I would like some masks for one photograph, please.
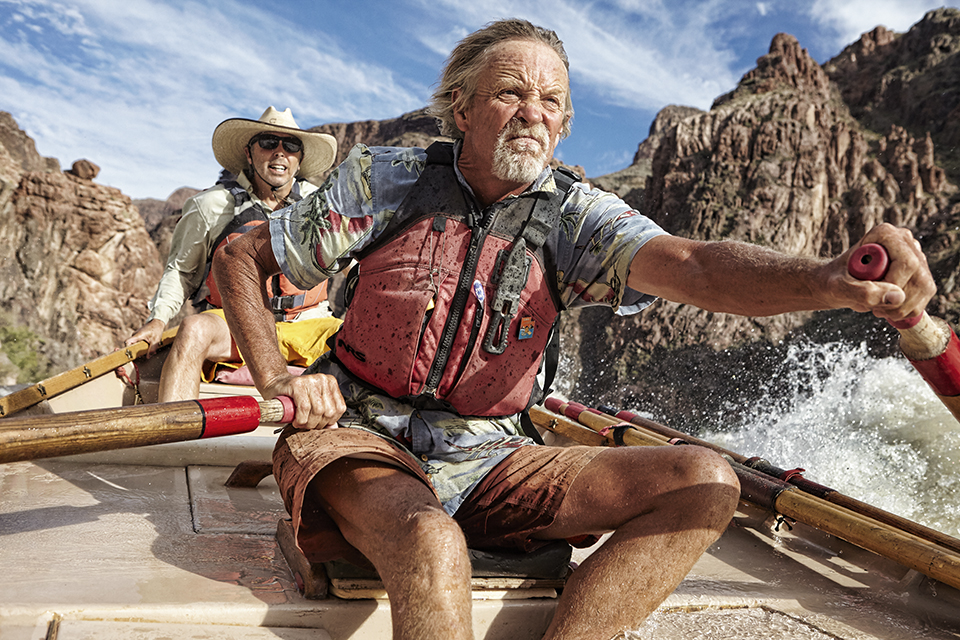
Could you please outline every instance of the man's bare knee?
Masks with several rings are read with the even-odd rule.
[[[439,507],[426,507],[388,518],[381,527],[351,531],[349,535],[345,532],[345,537],[376,565],[397,563],[399,558],[418,559],[413,562],[425,570],[431,567],[448,567],[462,561],[467,549],[464,535],[458,524]]]
[[[176,352],[183,357],[189,357],[201,360],[209,359],[213,356],[225,357],[224,350],[229,355],[230,334],[229,329],[225,322],[218,316],[210,314],[201,314],[189,316],[182,321],[172,348]]]
[[[702,490],[712,495],[703,497],[705,501],[715,499],[715,495],[729,495],[735,506],[735,496],[739,496],[740,489],[738,478],[728,462],[718,454],[707,448],[696,446],[682,446],[676,449],[666,471],[672,474],[674,487],[673,492],[680,492],[696,502],[698,496],[697,491],[686,491],[689,489]]]
[[[713,484],[727,485],[736,488],[739,493],[739,482],[735,473],[728,462],[718,454],[704,447],[691,446],[681,448],[687,456],[686,466],[687,482],[692,485],[709,485]]]
[[[189,343],[193,345],[200,344],[209,344],[216,333],[212,325],[216,322],[222,322],[218,317],[210,315],[206,316],[202,315],[187,316],[181,322],[175,342],[183,344]]]
[[[419,480],[390,464],[350,458],[342,458],[326,466],[312,481],[309,491],[336,522],[344,538],[375,563],[378,557],[388,560],[419,552],[421,547],[428,553],[433,547],[448,550],[455,556],[466,549],[463,533],[456,521],[445,512],[430,489]]]

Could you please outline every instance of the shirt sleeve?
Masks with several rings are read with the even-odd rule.
[[[212,198],[217,198],[217,206],[213,209],[222,209],[227,203],[218,201],[230,197],[221,189],[222,193],[205,192],[185,202],[182,217],[175,227],[166,264],[155,294],[148,304],[150,315],[148,320],[157,319],[167,323],[179,312],[185,300],[199,288],[207,275],[206,267],[210,246],[215,239],[212,235],[214,228],[224,222],[221,218],[230,214],[217,215],[216,211],[206,211],[203,203]]]
[[[614,194],[595,189],[589,190],[581,183],[574,186],[564,203],[561,219],[561,234],[558,249],[558,280],[562,301],[567,308],[602,304],[610,306],[621,316],[638,312],[655,301],[656,297],[631,289],[627,284],[631,262],[637,251],[649,240],[667,233],[650,219],[633,209]]]
[[[279,211],[270,223],[272,249],[278,264],[286,277],[299,288],[309,289],[352,264],[353,254],[371,242],[383,230],[418,177],[425,162],[425,153],[419,149],[399,149],[371,147],[356,145],[320,188],[297,203]]]

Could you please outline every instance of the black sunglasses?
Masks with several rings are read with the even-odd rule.
[[[303,149],[303,143],[298,139],[294,137],[286,137],[282,138],[272,134],[263,134],[252,139],[249,144],[257,143],[263,150],[275,150],[281,142],[284,150],[290,153],[300,153]]]

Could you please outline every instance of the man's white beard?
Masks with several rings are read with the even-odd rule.
[[[524,184],[532,183],[540,175],[547,163],[547,152],[549,141],[549,133],[546,126],[541,122],[525,128],[519,120],[512,120],[500,131],[494,151],[493,166],[494,175],[499,179],[509,182]],[[536,138],[540,143],[536,151],[526,150],[520,151],[511,147],[511,139],[519,134]]]

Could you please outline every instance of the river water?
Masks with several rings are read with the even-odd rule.
[[[904,357],[877,358],[869,356],[866,346],[835,343],[822,345],[808,344],[791,348],[768,392],[747,400],[731,396],[729,415],[706,427],[699,437],[747,456],[760,456],[783,469],[805,468],[804,476],[845,494],[958,538],[960,531],[960,425]]]

